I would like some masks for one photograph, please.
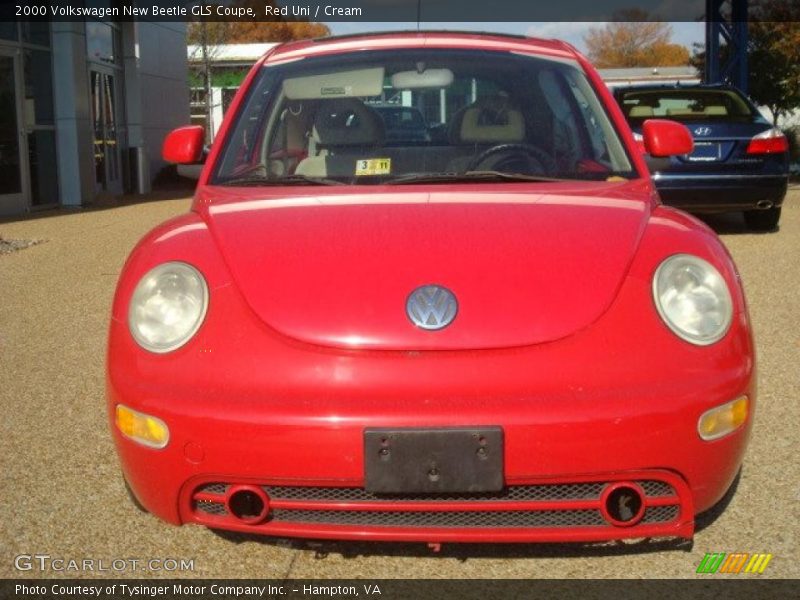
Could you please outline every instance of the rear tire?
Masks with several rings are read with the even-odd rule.
[[[765,210],[749,210],[744,212],[745,222],[750,230],[758,232],[768,232],[776,230],[777,228],[781,213],[781,207],[773,207]]]

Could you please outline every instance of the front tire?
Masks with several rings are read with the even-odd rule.
[[[776,230],[777,228],[781,213],[781,207],[774,207],[764,210],[749,210],[744,212],[744,216],[746,224],[750,230],[758,232],[768,232]]]

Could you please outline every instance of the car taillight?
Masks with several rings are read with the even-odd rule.
[[[772,128],[753,137],[749,143],[746,152],[748,154],[768,154],[783,153],[788,151],[788,141],[785,135],[777,128]]]
[[[645,148],[644,139],[642,134],[633,131],[633,137],[639,150],[644,154],[648,153]]]

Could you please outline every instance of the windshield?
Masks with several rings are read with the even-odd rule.
[[[756,113],[754,109],[738,92],[731,90],[693,89],[665,89],[661,90],[653,90],[631,91],[623,93],[621,103],[628,120],[632,123],[637,123],[650,118],[666,117],[678,121],[737,120],[751,120]]]
[[[474,182],[555,179],[596,180],[637,176],[601,103],[577,63],[503,52],[438,49],[362,52],[302,59],[263,68],[254,80],[215,169],[213,183],[235,185],[327,184],[336,185],[430,182],[470,179]]]

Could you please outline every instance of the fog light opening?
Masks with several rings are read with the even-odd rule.
[[[607,487],[603,494],[601,511],[608,522],[616,526],[632,526],[639,522],[644,515],[645,509],[644,494],[637,484],[630,483],[618,483]]]
[[[269,501],[267,496],[261,489],[254,486],[233,486],[230,490],[226,502],[228,511],[239,520],[249,524],[255,524],[264,520],[268,514],[269,508]]]

